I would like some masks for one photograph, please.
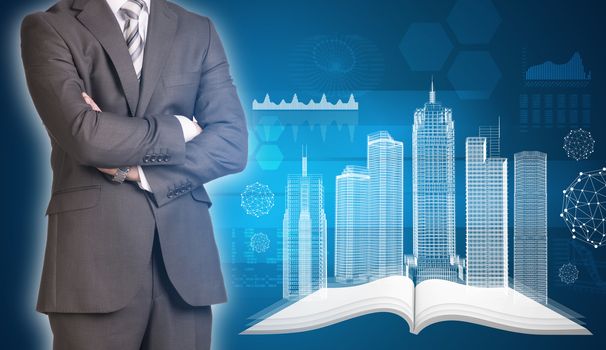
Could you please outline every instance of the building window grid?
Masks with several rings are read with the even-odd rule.
[[[546,154],[539,152],[531,152],[527,151],[514,154],[515,170],[514,207],[514,289],[523,294],[545,305],[548,301],[547,294],[547,223]]]
[[[423,107],[415,111],[413,130],[413,253],[417,260],[418,267],[417,282],[430,278],[440,278],[453,281],[457,280],[457,274],[451,263],[455,255],[455,196],[454,181],[454,126],[451,109],[442,107],[441,103],[436,103],[430,93],[430,101]]]
[[[507,191],[507,160],[503,158],[487,158],[487,141],[485,137],[471,137],[466,140],[466,187],[467,253],[467,284],[480,287],[500,287],[507,286]]]

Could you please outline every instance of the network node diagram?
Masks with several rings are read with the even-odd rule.
[[[568,157],[577,161],[589,158],[594,151],[595,141],[589,131],[580,128],[575,130],[571,130],[568,135],[564,137],[564,143],[563,148],[566,152]]]
[[[578,268],[574,265],[570,263],[565,263],[567,264],[562,265],[559,270],[559,276],[562,282],[568,285],[575,283],[578,278],[579,272]]]
[[[266,233],[260,232],[256,232],[250,239],[250,246],[252,250],[256,253],[263,253],[267,251],[269,249],[270,245],[270,240]]]
[[[606,244],[606,166],[602,169],[588,172],[581,172],[578,176],[567,189],[563,190],[563,198],[562,211],[560,215],[565,222],[572,235],[572,238],[591,245],[596,249]]]
[[[244,190],[241,194],[241,207],[245,210],[246,214],[254,216],[258,218],[269,213],[274,204],[274,194],[268,186],[258,182],[246,186]]]

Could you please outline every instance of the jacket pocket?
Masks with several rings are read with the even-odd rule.
[[[174,73],[163,75],[163,83],[165,87],[177,86],[198,84],[200,77],[200,70],[195,72],[178,73]]]
[[[212,203],[208,194],[204,187],[205,186],[200,186],[192,191],[191,194],[194,199],[194,200],[207,203],[209,208],[211,207]]]
[[[50,200],[46,211],[46,215],[56,214],[57,213],[76,210],[91,208],[96,206],[99,201],[101,185],[93,185],[89,186],[85,186],[63,189],[53,193]]]

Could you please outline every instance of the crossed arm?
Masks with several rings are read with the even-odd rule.
[[[172,116],[147,115],[142,118],[133,118],[96,110],[83,99],[82,92],[86,90],[75,65],[68,46],[46,17],[48,13],[36,13],[25,18],[22,24],[22,56],[29,90],[39,114],[50,136],[61,149],[83,165],[107,170],[128,165],[143,165],[146,177],[152,188],[157,205],[161,206],[213,179],[243,170],[247,161],[247,133],[245,117],[229,72],[229,66],[221,43],[213,25],[208,21],[208,47],[202,63],[202,69],[195,107],[195,116],[204,132],[185,144],[180,122]],[[166,152],[170,154],[170,159],[158,165],[149,165],[143,161],[145,155]]]
[[[139,182],[141,179],[138,167],[132,167],[131,171],[128,172],[126,179],[128,181],[132,181]],[[87,93],[83,92],[82,96],[86,104],[87,104],[96,112],[102,112],[101,110],[91,97]],[[117,173],[118,168],[96,168],[101,172],[113,176]]]
[[[184,135],[185,142],[188,142],[203,131],[196,121],[191,121],[183,116],[176,116],[180,120]],[[129,181],[138,182],[140,187],[150,192],[152,192],[146,180],[144,185],[140,184],[144,176],[140,166],[129,166],[130,170],[127,174],[126,180]],[[86,104],[87,104],[96,112],[102,112],[100,108],[92,98],[87,93],[83,92],[82,96]],[[113,176],[118,172],[118,168],[96,168],[101,172],[108,175]],[[183,122],[184,119],[187,122]]]

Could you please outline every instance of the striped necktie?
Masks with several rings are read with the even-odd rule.
[[[124,29],[124,35],[137,77],[140,80],[143,61],[143,55],[144,43],[140,32],[139,31],[139,17],[146,4],[141,0],[128,0],[120,9],[120,11],[123,15],[126,21]]]

